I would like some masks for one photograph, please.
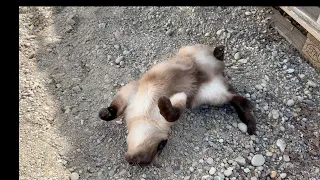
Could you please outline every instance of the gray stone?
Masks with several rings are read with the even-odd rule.
[[[105,28],[106,24],[107,23],[101,23],[97,25],[99,26],[98,27],[102,29]]]
[[[216,33],[219,37],[223,31],[223,29],[218,30]]]
[[[123,50],[123,55],[128,55],[132,52],[126,50],[124,52]]]
[[[70,174],[70,180],[78,180],[79,178],[79,174],[75,172],[74,172]]]
[[[233,168],[232,167],[228,167],[230,168],[226,168],[228,169],[224,171],[224,175],[227,177],[229,177],[232,173]]]
[[[291,68],[289,69],[287,69],[286,72],[289,73],[289,74],[294,72],[295,70]]]
[[[246,59],[241,59],[237,61],[241,63],[243,64],[247,63],[248,60]],[[262,89],[262,88],[261,87],[261,89]]]
[[[122,56],[121,56],[119,57],[115,60],[115,63],[118,64],[125,58]]]
[[[207,33],[203,36],[208,37],[210,36],[210,33]]]
[[[241,122],[242,123],[238,123],[238,128],[239,128],[241,132],[246,133],[247,131],[247,125]]]
[[[244,168],[244,172],[247,173],[251,172],[250,171],[250,169],[248,168]]]
[[[268,151],[267,153],[266,151],[266,156],[270,157],[274,154],[272,152]]]
[[[212,167],[211,167],[209,171],[210,176],[211,175],[215,174],[216,170],[216,168]]]
[[[211,165],[212,163],[213,165],[213,160],[210,156],[209,158],[207,158],[206,162]]]
[[[205,175],[201,177],[201,180],[212,180],[213,178],[213,177],[209,175]]]
[[[289,106],[293,106],[294,104],[294,100],[290,99],[287,101],[287,105]]]
[[[262,166],[264,164],[265,160],[265,159],[262,154],[256,154],[256,156],[255,154],[251,160],[251,164],[254,166]]]
[[[280,149],[281,152],[285,152],[284,151],[286,147],[286,142],[282,139],[278,139],[276,143],[276,144]]]
[[[282,179],[286,178],[287,174],[285,173],[281,173],[280,176]]]
[[[259,84],[254,86],[256,87],[255,88],[258,90],[262,90],[264,88]]]
[[[263,107],[263,110],[267,111],[268,109],[268,105],[267,105]]]
[[[234,160],[241,165],[245,165],[246,161],[245,158],[241,157],[243,156],[239,156]]]
[[[252,13],[248,11],[246,11],[245,14],[247,16],[251,15]]]
[[[76,23],[73,19],[69,17],[66,22],[70,25],[74,25]]]
[[[314,82],[310,80],[308,80],[307,82],[307,86],[308,85],[315,88],[316,86],[317,88],[317,84]]]
[[[234,56],[234,58],[235,60],[239,60],[241,57],[240,52],[237,52]]]
[[[78,86],[76,86],[72,88],[73,91],[77,93],[81,92],[81,88]]]
[[[302,102],[308,105],[314,105],[314,102],[311,100],[303,100]]]
[[[179,28],[178,31],[181,35],[182,34],[185,32],[185,29],[183,28]]]
[[[215,180],[223,180],[223,178],[219,176],[215,176],[214,179]]]
[[[110,170],[108,173],[108,174],[111,178],[115,173],[115,171],[114,170]]]
[[[54,104],[54,102],[50,100],[47,100],[46,104],[49,106],[53,106]]]
[[[258,169],[256,170],[263,171],[264,168],[261,166],[260,166],[256,168]]]
[[[289,155],[283,155],[283,157],[284,161],[289,162],[290,160],[290,159]]]
[[[272,110],[271,112],[273,119],[278,119],[280,115],[279,114],[278,110]]]
[[[171,167],[167,167],[165,168],[168,173],[173,173],[173,168]]]
[[[299,74],[298,76],[302,79],[304,79],[305,75],[303,74]]]

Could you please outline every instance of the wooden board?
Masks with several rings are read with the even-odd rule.
[[[318,40],[320,41],[320,24],[317,23],[320,12],[320,8],[316,6],[311,7],[301,6],[297,7],[293,6],[280,6],[281,10],[282,9],[296,21],[310,33]]]
[[[302,52],[302,53],[307,60],[317,68],[320,69],[320,41],[319,41],[316,39],[309,33],[307,36],[308,37],[303,47]]]
[[[291,44],[300,52],[302,53],[302,49],[304,44],[306,40],[306,37],[295,27],[285,18],[276,10],[275,11],[274,9],[273,14],[271,17],[271,22],[273,22],[276,30]]]

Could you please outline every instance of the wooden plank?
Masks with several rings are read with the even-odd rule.
[[[285,18],[276,10],[272,11],[274,12],[272,16],[271,17],[271,22],[273,22],[276,30],[291,44],[300,52],[302,53],[302,49],[305,42],[306,41],[306,37],[295,27]]]
[[[307,10],[302,8],[302,10],[298,8],[293,6],[280,6],[281,10],[282,9],[296,21],[310,33],[318,40],[320,40],[320,26],[312,16],[314,16],[315,12],[313,12],[305,13],[303,10]],[[312,15],[310,17],[310,14],[314,14]]]
[[[317,21],[317,19],[319,16],[320,12],[320,8],[316,6],[298,6],[295,8],[297,8],[307,15],[309,17],[314,21]]]
[[[302,52],[302,53],[307,60],[315,67],[319,69],[320,71],[320,41],[319,41],[313,37],[309,32],[307,36],[308,37],[303,47]]]

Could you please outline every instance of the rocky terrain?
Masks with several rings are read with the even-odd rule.
[[[305,61],[302,55],[277,33],[270,23],[271,7],[185,7],[19,7],[19,175],[21,180],[38,179],[44,180],[63,179],[142,179],[212,179],[216,180],[225,179],[234,180],[281,179],[318,180],[320,172],[320,129],[320,73]],[[215,46],[222,44],[226,46],[225,62],[227,66],[226,72],[231,82],[238,91],[252,101],[255,106],[254,113],[257,120],[257,134],[250,136],[246,133],[246,125],[242,124],[233,109],[228,105],[217,107],[204,106],[187,112],[174,126],[168,143],[160,157],[158,166],[139,167],[129,165],[124,158],[126,147],[126,127],[121,118],[110,122],[101,121],[98,117],[99,110],[108,105],[119,88],[131,80],[137,79],[154,64],[167,59],[178,51],[181,46],[199,43]]]

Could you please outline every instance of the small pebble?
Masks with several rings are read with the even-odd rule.
[[[227,177],[231,175],[232,173],[233,168],[232,167],[228,167],[230,168],[226,168],[228,169],[224,171],[224,175]]]
[[[214,179],[215,180],[222,180],[224,179],[219,176],[215,176]]]
[[[283,155],[283,160],[287,162],[291,161],[290,160],[290,159],[289,155]]]
[[[97,25],[99,26],[98,27],[102,29],[105,28],[106,24],[107,23],[101,23]]]
[[[245,168],[244,171],[245,173],[249,173],[250,171],[250,169],[249,168]]]
[[[210,33],[207,33],[203,36],[208,37],[210,36]]]
[[[70,180],[78,180],[79,178],[79,174],[75,172],[74,172],[70,174]]]
[[[178,31],[181,35],[182,34],[185,32],[184,28],[179,28]]]
[[[271,178],[275,178],[277,174],[277,172],[275,171],[271,171],[270,176]]]
[[[274,154],[273,153],[268,151],[267,153],[266,151],[266,156],[270,157]]]
[[[237,61],[241,63],[243,64],[247,63],[248,60],[246,59],[241,59]],[[261,87],[261,89],[262,89],[262,88]]]
[[[115,60],[115,63],[118,64],[125,58],[122,56],[121,56],[119,57]]]
[[[317,84],[314,82],[310,80],[308,80],[307,85],[308,85],[315,88],[316,86],[317,88]]]
[[[76,23],[72,18],[68,18],[66,22],[71,25],[74,25]]]
[[[237,52],[234,56],[235,61],[236,60],[239,60],[241,57],[239,52]]]
[[[259,84],[254,86],[256,87],[255,88],[258,90],[262,90],[264,88]]]
[[[209,158],[207,158],[206,162],[211,165],[212,163],[213,165],[213,160],[210,156]]]
[[[256,154],[256,156],[255,154],[251,160],[251,164],[254,166],[262,166],[265,162],[265,157],[264,159],[263,155],[259,154]]]
[[[243,123],[238,123],[238,128],[239,128],[241,132],[246,133],[247,131],[247,125]]]
[[[221,29],[216,32],[216,33],[218,36],[221,35],[221,34],[223,30]]]
[[[294,105],[294,101],[291,99],[290,98],[287,102],[288,107],[289,106],[293,106]]]
[[[251,179],[249,180],[257,180],[257,177],[251,177]]]
[[[54,102],[50,100],[47,100],[46,104],[49,106],[53,106],[54,104]]]
[[[201,180],[210,180],[212,177],[209,175],[205,175],[201,177]]]
[[[248,11],[246,11],[245,14],[247,16],[251,15],[252,13]]]
[[[278,119],[280,115],[279,114],[278,110],[273,110],[271,111],[273,119]]]
[[[263,171],[264,168],[261,166],[260,166],[256,168],[260,171]]]
[[[297,75],[302,79],[305,77],[305,76],[306,75],[302,74]]]
[[[211,175],[215,174],[216,170],[214,167],[211,167],[209,171],[210,176]]]
[[[295,70],[291,68],[289,69],[287,69],[286,72],[289,73],[289,74],[294,72]]]
[[[284,152],[285,147],[286,149],[286,144],[284,140],[282,139],[278,139],[276,143],[276,145],[280,148],[281,152]]]
[[[241,165],[245,165],[246,161],[245,158],[241,157],[243,156],[239,156],[235,159],[234,160]]]
[[[128,55],[132,52],[126,50],[124,52],[123,50],[123,55]]]
[[[281,173],[280,176],[282,179],[286,178],[287,174],[285,173]]]

